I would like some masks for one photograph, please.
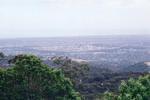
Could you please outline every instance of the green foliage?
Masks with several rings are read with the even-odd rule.
[[[117,100],[117,98],[115,94],[114,93],[106,92],[105,92],[103,97],[104,99],[105,100]]]
[[[46,65],[42,64],[40,59],[35,56],[31,55],[18,55],[10,62],[14,64],[15,65],[11,68],[7,69],[0,69],[0,100],[81,100],[79,93],[75,92],[75,91],[73,88],[73,86],[69,79],[65,78],[63,73],[62,72],[62,71],[50,68],[49,69]]]
[[[63,71],[66,77],[70,78],[73,83],[75,84],[76,88],[80,87],[77,85],[82,84],[82,80],[86,75],[87,77],[87,75],[89,71],[89,67],[87,63],[80,62],[74,61],[68,58],[69,57],[64,58],[66,57],[56,57],[52,58],[53,63],[54,63],[60,66],[59,68]]]
[[[147,75],[143,77],[139,77],[138,79],[130,79],[126,82],[124,81],[122,82],[120,87],[119,90],[119,95],[115,95],[111,93],[106,93],[105,96],[105,100],[149,100],[150,98],[150,75]]]

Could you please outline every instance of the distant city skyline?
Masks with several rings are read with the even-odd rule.
[[[0,0],[0,38],[10,38],[43,37],[57,37],[76,36],[99,35],[111,35],[118,34],[116,35],[129,34],[139,34],[137,35],[146,34],[150,34],[150,0]]]

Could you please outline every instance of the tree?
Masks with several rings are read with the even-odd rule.
[[[117,95],[115,95],[111,93],[106,93],[105,96],[105,100],[149,100],[150,98],[150,74],[143,77],[139,77],[138,79],[130,79],[126,82],[124,81],[122,82],[119,90],[119,94]]]
[[[69,79],[65,78],[63,73],[62,72],[62,71],[50,68],[41,62],[41,60],[35,56],[31,55],[17,55],[12,61],[13,65],[11,68],[7,69],[0,69],[0,100],[81,100],[79,93],[74,90],[73,87],[73,86]]]
[[[76,88],[79,88],[78,85],[82,84],[82,81],[85,76],[87,76],[87,75],[89,71],[89,67],[87,63],[85,62],[81,62],[75,61],[67,57],[53,57],[52,59],[53,63],[60,66],[59,68],[64,72],[65,76],[71,79],[71,80],[74,84]]]

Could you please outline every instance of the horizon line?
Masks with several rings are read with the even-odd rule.
[[[0,40],[2,40],[7,39],[5,40],[10,39],[32,39],[45,38],[71,38],[84,37],[90,37],[91,36],[92,37],[99,36],[97,37],[102,36],[143,36],[147,35],[150,36],[150,34],[102,34],[98,35],[100,34],[97,34],[93,35],[70,35],[66,36],[68,35],[63,36],[59,35],[61,36],[36,36],[28,37],[30,36],[20,37],[7,37],[9,38],[5,37],[7,38],[3,37],[1,38],[0,36]]]

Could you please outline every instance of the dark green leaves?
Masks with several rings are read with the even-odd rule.
[[[116,100],[150,100],[150,75],[147,75],[143,77],[139,77],[138,79],[129,79],[126,83],[124,80],[121,84],[119,91],[119,95],[115,95],[110,93],[106,93],[105,98],[107,100],[111,100],[109,99]]]
[[[5,70],[1,69],[0,70],[0,100],[79,100],[81,99],[78,93],[74,90],[70,80],[66,79],[63,74],[60,70],[52,69],[48,68],[46,65],[42,64],[40,59],[35,56],[31,55],[21,55],[17,56],[10,62],[14,64],[14,67]]]

